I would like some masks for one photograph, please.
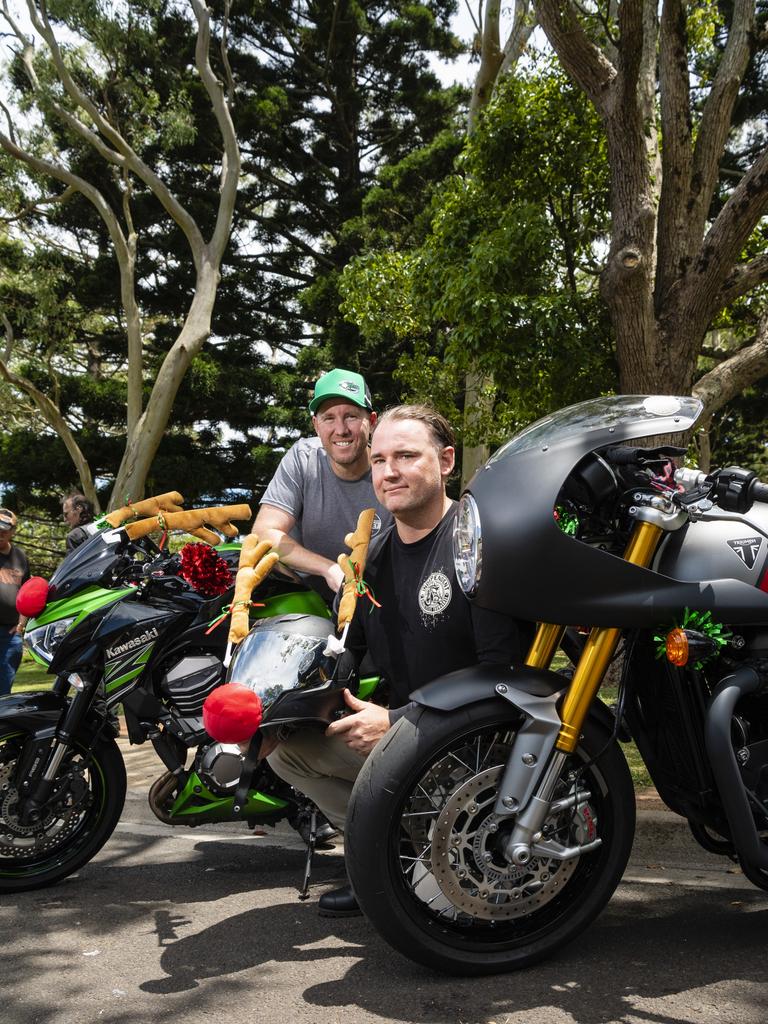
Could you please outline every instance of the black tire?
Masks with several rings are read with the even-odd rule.
[[[369,757],[355,784],[348,813],[345,847],[349,875],[361,907],[383,938],[402,954],[426,966],[456,975],[482,975],[518,969],[539,961],[586,928],[608,902],[625,869],[634,837],[635,805],[632,781],[623,752],[603,726],[588,721],[577,752],[567,761],[555,797],[565,796],[576,783],[591,794],[584,806],[564,812],[547,822],[553,837],[567,846],[600,837],[602,845],[569,861],[535,858],[524,869],[508,865],[498,846],[510,824],[492,814],[500,772],[521,717],[513,707],[491,699],[450,714],[419,708],[403,717]]]
[[[76,741],[61,763],[56,779],[60,795],[58,801],[54,797],[40,824],[33,826],[21,826],[17,815],[18,797],[14,770],[26,739],[25,734],[0,728],[0,893],[22,892],[54,884],[75,872],[94,857],[114,831],[123,809],[126,791],[126,770],[120,751],[114,739],[100,741],[91,754],[87,756],[87,745]]]

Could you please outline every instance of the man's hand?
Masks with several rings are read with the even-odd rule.
[[[376,704],[359,700],[351,694],[350,690],[344,689],[344,700],[353,713],[333,723],[326,729],[326,736],[339,735],[349,747],[359,753],[367,755],[390,727],[388,711]]]
[[[336,594],[343,583],[345,579],[345,574],[341,567],[335,562],[331,562],[323,574],[326,583],[331,591]]]

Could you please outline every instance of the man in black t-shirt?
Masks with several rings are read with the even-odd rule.
[[[16,530],[17,518],[11,510],[0,507],[0,696],[9,693],[22,656],[22,635],[26,620],[20,616],[16,609],[16,598],[19,588],[29,577],[29,567],[25,553],[19,546],[11,543]]]
[[[376,670],[389,683],[389,709],[359,699],[344,691],[350,714],[330,725],[324,735],[302,730],[278,746],[268,759],[275,771],[315,802],[333,823],[343,828],[347,803],[356,777],[367,755],[405,709],[410,691],[442,674],[481,662],[508,665],[523,659],[519,624],[514,619],[470,605],[460,590],[455,576],[452,552],[452,530],[457,504],[447,497],[445,485],[454,467],[455,449],[453,434],[447,421],[428,406],[400,406],[385,413],[376,425],[371,444],[372,480],[377,499],[393,516],[395,523],[370,545],[364,576],[380,607],[359,598],[347,639],[347,648],[359,658],[366,650]],[[349,886],[320,897],[320,914],[327,916],[350,916],[360,911]]]

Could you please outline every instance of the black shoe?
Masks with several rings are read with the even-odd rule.
[[[332,841],[341,834],[324,816],[318,813],[317,817],[315,837],[315,849],[332,849],[336,844]],[[307,846],[309,846],[311,830],[311,819],[309,815],[301,814],[290,822]]]
[[[320,917],[346,917],[361,916],[362,912],[353,893],[351,885],[348,884],[340,888],[324,894],[320,897],[318,905]]]
[[[340,834],[340,830],[337,829],[327,821],[323,824],[318,824],[316,831],[316,849],[332,849],[336,846],[334,841]]]

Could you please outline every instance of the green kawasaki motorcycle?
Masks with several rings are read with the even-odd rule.
[[[287,819],[313,847],[315,836],[313,807],[273,774],[266,761],[254,766],[235,745],[213,742],[203,729],[202,706],[208,694],[224,680],[223,656],[227,634],[226,622],[211,628],[232,599],[233,588],[215,598],[205,597],[181,573],[181,557],[161,552],[148,538],[132,541],[123,527],[98,531],[64,560],[50,581],[44,608],[28,622],[25,641],[32,654],[56,678],[51,690],[0,697],[0,892],[24,891],[56,883],[84,866],[108,840],[121,816],[126,792],[126,769],[117,742],[116,707],[121,704],[131,744],[151,741],[163,766],[149,792],[149,804],[159,820],[170,825],[196,826],[240,819],[252,827]],[[262,666],[264,707],[297,685],[325,685],[320,653],[311,655],[330,633],[328,608],[317,594],[278,572],[264,581],[256,596],[262,605],[251,610],[267,643],[250,643]],[[235,571],[240,547],[227,543],[214,549]],[[292,656],[274,656],[285,645]]]

